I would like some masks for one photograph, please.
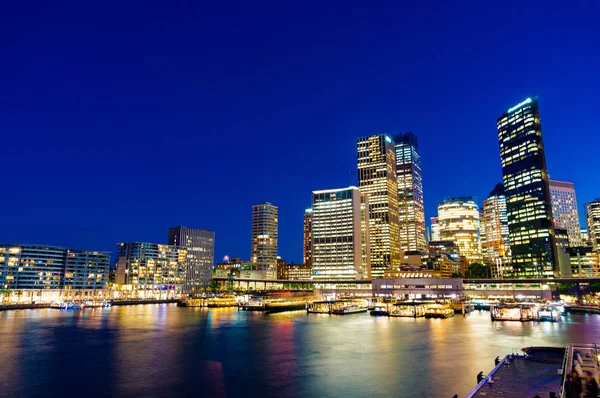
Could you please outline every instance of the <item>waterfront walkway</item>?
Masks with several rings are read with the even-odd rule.
[[[556,393],[558,397],[561,390],[564,353],[553,358],[543,358],[539,359],[527,358],[523,356],[505,357],[500,363],[466,398],[497,398],[516,397],[530,398],[538,395],[542,397],[549,397],[550,392]]]

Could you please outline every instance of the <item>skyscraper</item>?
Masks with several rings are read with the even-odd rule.
[[[570,247],[581,247],[583,243],[580,232],[580,225],[574,183],[550,180],[549,183],[553,219],[555,226],[568,230],[567,231]]]
[[[547,170],[542,135],[540,116],[537,97],[527,99],[506,111],[497,120],[498,135],[504,185],[507,202],[507,212],[511,247],[512,265],[517,276],[530,277],[549,277],[558,272],[558,267]]]
[[[201,288],[205,288],[211,283],[214,264],[214,242],[215,236],[214,231],[195,229],[180,226],[169,228],[168,235],[168,244],[171,245],[185,248],[187,251],[184,291],[192,293],[199,291]]]
[[[357,139],[358,165],[358,175],[360,191],[368,196],[369,216],[369,226],[371,261],[371,275],[373,279],[382,278],[385,270],[399,265],[401,257],[399,236],[398,213],[398,191],[396,169],[396,160],[393,142],[389,136],[382,134]]]
[[[304,215],[304,223],[303,250],[303,256],[304,264],[308,266],[312,266],[313,248],[313,234],[312,230],[313,226],[313,214],[312,209],[306,209]]]
[[[278,208],[270,203],[266,202],[252,206],[252,249],[251,258],[253,263],[257,265],[257,270],[276,271],[277,267],[278,239]]]
[[[585,206],[586,210],[586,216],[588,236],[594,251],[600,255],[600,197],[594,201],[586,204]]]
[[[425,249],[426,244],[425,235],[425,225],[423,191],[422,179],[421,158],[418,149],[418,141],[415,134],[410,132],[394,135],[397,174],[399,217],[399,231],[400,247],[401,251],[412,251]]]
[[[510,269],[510,247],[506,200],[503,184],[498,183],[483,203],[483,210],[482,223],[485,229],[485,238],[482,242],[482,251],[484,255],[484,262],[492,267],[492,275],[495,277],[502,277],[506,275]]]
[[[438,205],[438,220],[440,232],[440,237],[442,241],[453,241],[458,248],[460,255],[465,257],[468,262],[473,263],[482,263],[480,235],[480,227],[479,208],[472,197],[458,197],[445,200]]]
[[[313,221],[312,227],[313,235],[313,280],[352,280],[369,279],[370,269],[368,218],[367,205],[367,196],[363,194],[355,186],[341,189],[313,191],[312,199]]]

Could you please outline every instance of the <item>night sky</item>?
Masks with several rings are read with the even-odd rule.
[[[47,2],[9,1],[0,14],[1,71],[0,114],[2,185],[0,243],[37,243],[114,252],[118,241],[166,242],[168,227],[177,225],[216,230],[216,261],[226,255],[250,258],[250,206],[267,200],[280,208],[279,254],[289,261],[302,262],[302,220],[304,208],[310,207],[311,191],[356,185],[356,138],[382,132],[414,131],[419,138],[423,164],[426,218],[436,215],[437,202],[452,196],[477,196],[479,204],[502,178],[495,122],[502,112],[531,95],[539,95],[546,154],[551,178],[575,182],[583,224],[582,204],[600,196],[597,165],[600,140],[600,2],[552,2],[394,2],[223,2],[215,1]]]

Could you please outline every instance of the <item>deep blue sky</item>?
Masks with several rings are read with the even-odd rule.
[[[423,160],[426,218],[436,215],[437,202],[448,196],[475,195],[481,202],[501,178],[495,121],[504,110],[535,93],[539,96],[547,158],[551,177],[575,182],[580,206],[600,195],[598,168],[600,137],[600,5],[596,2],[409,2],[403,5],[398,2],[238,2],[43,2],[14,1],[3,5],[0,19],[1,77],[0,96],[1,168],[2,172],[0,242],[41,243],[113,251],[117,242],[130,240],[166,242],[168,226],[181,225],[216,230],[216,260],[226,255],[250,258],[250,205],[267,200],[280,207],[280,255],[289,260],[302,261],[302,211],[310,206],[311,190],[356,185],[355,138],[379,132],[413,131],[418,135]]]

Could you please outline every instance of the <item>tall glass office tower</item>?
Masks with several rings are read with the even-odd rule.
[[[540,116],[537,97],[527,99],[504,112],[497,120],[498,135],[504,185],[507,202],[507,211],[513,268],[516,276],[527,277],[552,277],[558,270],[558,265],[550,198],[549,184],[542,135]]]
[[[492,277],[504,277],[512,270],[510,266],[510,254],[509,231],[507,214],[506,199],[503,184],[498,183],[483,203],[483,212],[482,221],[485,231],[485,239],[482,239],[482,250],[484,254],[484,262],[492,267]]]
[[[425,225],[421,158],[418,149],[418,141],[416,135],[411,132],[406,133],[401,133],[394,136],[397,175],[398,195],[399,217],[399,229],[400,249],[404,251],[424,250],[426,246],[425,231]]]
[[[168,229],[168,244],[181,247],[187,249],[184,291],[194,293],[209,285],[212,279],[212,275],[214,264],[214,245],[215,235],[214,231],[189,228],[181,226]]]
[[[277,267],[278,239],[278,208],[270,203],[267,202],[252,206],[252,262],[257,265],[257,270],[276,271]]]
[[[373,279],[382,278],[385,270],[400,265],[400,249],[398,215],[398,191],[396,169],[396,159],[394,145],[392,139],[384,134],[371,136],[357,139],[359,190],[368,196],[370,248],[371,258],[371,275]]]
[[[573,183],[553,180],[549,180],[549,186],[551,199],[552,211],[555,226],[562,228],[567,230],[569,243],[569,247],[579,247],[583,246],[583,242],[581,238],[580,229],[581,228],[579,219],[576,195]]]

